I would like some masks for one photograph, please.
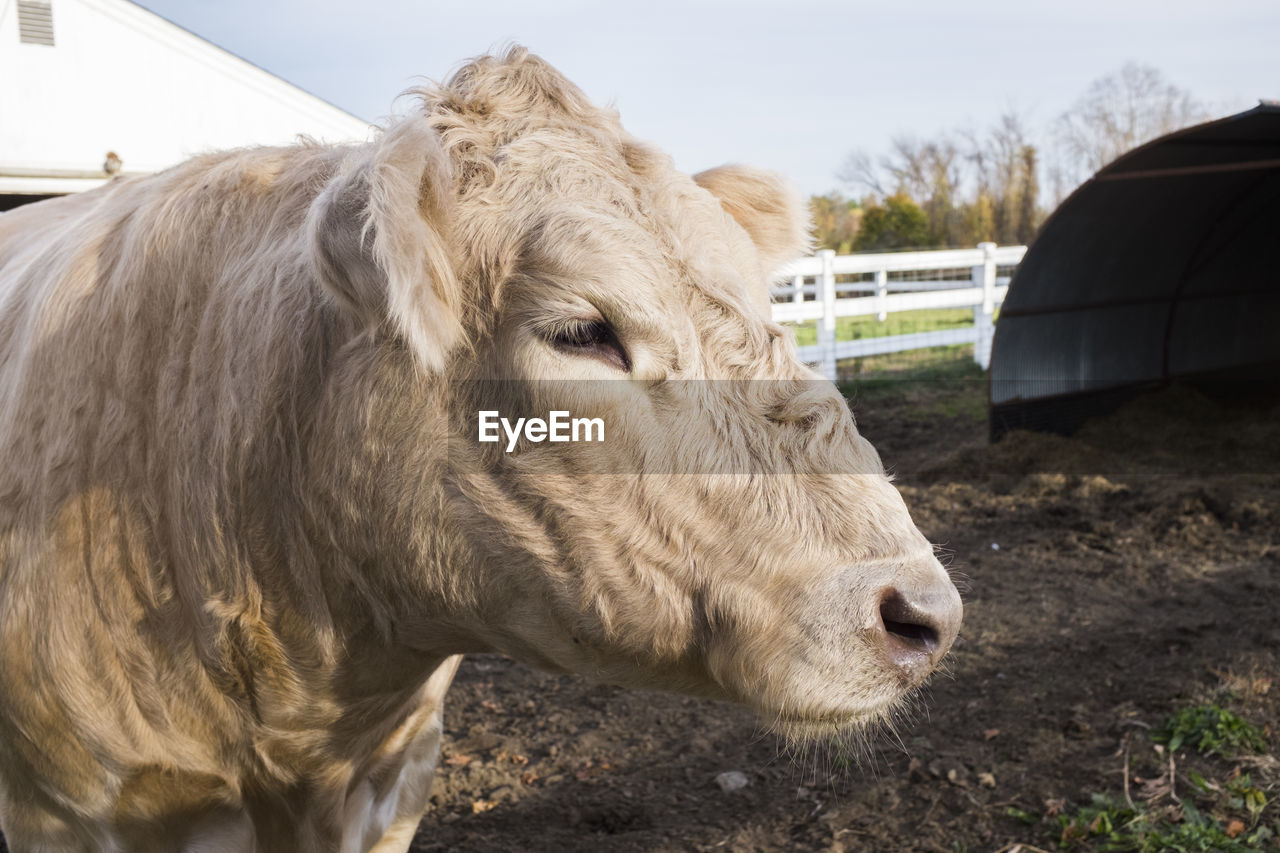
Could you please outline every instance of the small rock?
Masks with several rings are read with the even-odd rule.
[[[718,774],[715,779],[721,790],[727,793],[747,787],[751,782],[744,773],[737,771],[728,771]]]
[[[994,774],[987,772],[982,772],[977,775],[980,786],[988,788],[995,788],[997,783]]]
[[[991,542],[991,550],[995,551],[999,551],[1000,547],[998,543],[993,542],[992,544]]]

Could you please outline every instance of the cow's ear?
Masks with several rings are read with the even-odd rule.
[[[695,182],[718,198],[725,211],[742,226],[757,247],[765,274],[772,275],[785,264],[808,252],[811,246],[811,225],[808,213],[800,198],[780,176],[765,171],[737,165],[727,165],[701,172],[693,177]]]
[[[386,131],[370,149],[353,158],[326,186],[311,207],[308,219],[312,258],[318,278],[338,300],[372,326],[387,322],[406,343],[423,369],[431,373],[442,368],[450,351],[461,342],[460,295],[449,238],[453,185],[450,163],[434,132],[423,118],[404,119]]]

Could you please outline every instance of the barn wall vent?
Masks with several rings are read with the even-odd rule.
[[[50,2],[38,2],[38,0],[18,0],[17,7],[20,43],[27,44],[54,46],[54,37],[52,7]]]

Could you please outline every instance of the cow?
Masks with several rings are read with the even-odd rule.
[[[798,200],[775,175],[736,165],[687,176],[541,59],[518,47],[468,62],[365,145],[260,148],[208,154],[152,176],[118,178],[101,188],[0,215],[0,825],[14,851],[405,851],[424,812],[441,742],[441,704],[463,653],[497,652],[550,671],[743,703],[780,731],[805,737],[859,728],[884,717],[925,679],[958,635],[961,599],[836,389],[799,361],[790,333],[770,320],[768,286],[776,270],[806,250],[806,219]],[[564,411],[602,424],[597,442],[543,441],[528,427],[511,441],[481,442],[476,423]]]

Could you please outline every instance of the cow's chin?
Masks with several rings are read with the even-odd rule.
[[[770,715],[767,711],[760,711],[762,720],[768,723],[771,730],[793,744],[835,741],[845,742],[868,742],[877,731],[890,727],[910,709],[915,692],[891,696],[875,704],[861,706],[856,708],[798,710]]]

